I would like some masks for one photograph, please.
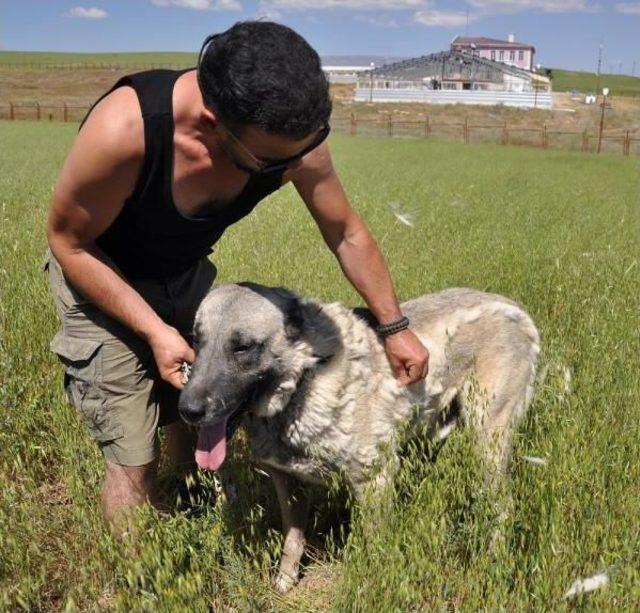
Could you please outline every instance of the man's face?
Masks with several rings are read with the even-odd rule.
[[[220,142],[226,154],[237,167],[245,172],[252,174],[261,174],[292,169],[300,165],[303,157],[319,146],[326,138],[329,132],[329,125],[325,126],[302,139],[295,139],[268,133],[261,129],[253,126],[248,126],[238,133],[228,128],[222,123],[218,121],[216,127]]]

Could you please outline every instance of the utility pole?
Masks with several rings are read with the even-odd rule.
[[[603,43],[601,38],[599,47],[598,64],[597,68],[596,91],[596,97],[600,89],[601,66],[602,66]]]
[[[636,65],[636,61],[634,60],[632,63],[632,67],[631,76],[635,76]]]
[[[597,151],[598,155],[601,151],[603,135],[604,123],[605,109],[608,107],[607,102],[607,97],[609,93],[609,89],[607,88],[602,89],[603,99],[601,105],[601,114],[599,130],[599,134]]]
[[[465,33],[465,37],[468,37],[469,29],[469,11],[467,8],[466,15],[466,24]]]
[[[370,66],[370,104],[373,100],[373,95],[374,77],[375,63],[371,61]]]

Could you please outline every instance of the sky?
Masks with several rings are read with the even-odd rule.
[[[0,0],[0,50],[101,52],[112,51],[197,51],[202,40],[210,33],[222,31],[237,21],[245,19],[266,18],[288,25],[304,36],[321,55],[373,55],[413,57],[447,49],[455,35],[485,36],[504,40],[512,32],[518,41],[534,45],[536,49],[535,63],[560,68],[595,71],[601,42],[603,46],[603,71],[627,74],[640,74],[640,0],[245,0]]]

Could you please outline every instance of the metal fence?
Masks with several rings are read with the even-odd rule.
[[[356,89],[355,101],[384,102],[410,102],[426,104],[462,104],[485,105],[500,105],[524,108],[532,108],[551,109],[553,104],[552,94],[548,92],[533,91],[529,92],[466,90],[433,90],[426,88],[375,88],[360,87]]]
[[[505,123],[495,124],[474,123],[467,118],[457,122],[434,120],[427,115],[419,119],[398,118],[390,114],[380,118],[361,118],[351,115],[333,115],[331,122],[333,130],[353,135],[405,138],[421,138],[472,143],[491,143],[503,145],[522,146],[579,151],[595,153],[599,151],[610,154],[640,156],[640,131],[623,129],[603,130],[602,134],[585,129],[580,131],[562,130],[546,125],[530,126]],[[75,105],[32,102],[28,103],[10,103],[0,103],[0,119],[75,122],[80,121],[91,107],[90,103]]]

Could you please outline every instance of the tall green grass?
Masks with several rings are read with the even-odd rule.
[[[573,71],[558,69],[553,69],[553,90],[559,92],[564,92],[574,90],[584,93],[595,93],[597,89],[606,87],[610,89],[612,95],[617,96],[629,96],[636,97],[640,96],[640,77],[627,75],[601,74],[599,80],[595,72],[589,72]],[[600,95],[601,91],[596,92]]]
[[[197,53],[183,52],[128,52],[106,53],[41,52],[19,51],[0,51],[0,66],[28,68],[30,66],[53,66],[57,67],[70,66],[80,67],[85,66],[118,66],[122,67],[154,65],[181,66],[187,67],[194,66],[197,60]]]
[[[44,249],[44,221],[55,178],[75,130],[71,126],[22,123],[0,125],[0,349],[0,609],[213,610],[560,610],[573,608],[631,610],[640,607],[640,387],[637,380],[640,367],[640,186],[638,161],[558,152],[454,144],[332,137],[334,158],[352,202],[367,221],[385,252],[402,299],[449,286],[470,286],[511,296],[525,306],[542,331],[541,376],[530,412],[518,431],[508,481],[514,509],[504,527],[504,539],[491,549],[498,500],[484,487],[468,433],[455,432],[432,462],[419,445],[410,447],[392,493],[376,508],[354,513],[350,531],[338,503],[318,501],[311,533],[311,555],[302,584],[286,597],[275,595],[269,582],[279,547],[277,512],[269,481],[250,467],[245,447],[238,440],[229,463],[238,497],[205,501],[198,514],[161,519],[149,509],[140,513],[141,537],[126,544],[111,540],[99,515],[100,457],[62,396],[61,369],[47,347],[57,325],[40,265]],[[223,281],[245,280],[284,285],[328,301],[360,302],[342,276],[293,188],[284,188],[223,237],[213,256]],[[606,571],[610,579],[608,587],[567,602],[562,598],[575,579]],[[393,217],[392,204],[415,215],[413,228]],[[544,457],[546,465],[528,464],[522,456]]]

